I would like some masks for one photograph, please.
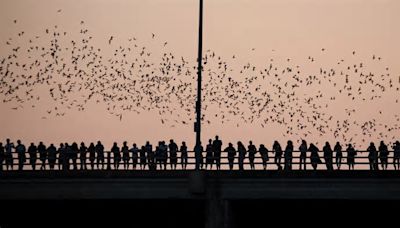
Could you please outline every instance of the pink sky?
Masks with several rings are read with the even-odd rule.
[[[287,57],[296,65],[300,65],[304,76],[315,74],[323,67],[337,67],[337,62],[344,58],[346,64],[364,63],[368,71],[380,74],[388,67],[392,79],[399,85],[400,66],[397,62],[400,58],[400,30],[398,24],[400,20],[400,2],[396,0],[334,0],[205,0],[204,41],[204,50],[210,49],[226,59],[237,56],[230,64],[233,69],[238,69],[249,62],[256,66],[267,66],[272,57],[276,66],[285,67]],[[156,60],[164,51],[171,51],[177,56],[183,56],[193,63],[197,53],[197,24],[198,2],[194,0],[82,0],[78,1],[56,0],[1,0],[0,5],[0,59],[10,54],[10,47],[4,44],[12,36],[15,41],[19,32],[24,31],[27,37],[43,34],[45,29],[57,26],[63,31],[67,31],[72,38],[79,35],[79,24],[82,19],[93,37],[93,43],[104,50],[104,55],[111,55],[113,48],[108,45],[109,36],[114,35],[116,43],[124,43],[130,37],[134,36],[153,51]],[[3,142],[8,137],[14,140],[21,139],[26,142],[41,140],[54,143],[69,141],[93,141],[102,140],[108,145],[114,141],[121,142],[125,140],[141,144],[148,140],[153,141],[175,139],[179,142],[185,139],[191,146],[194,139],[193,125],[162,125],[157,112],[125,113],[122,121],[108,113],[104,105],[91,102],[83,112],[72,111],[61,117],[49,116],[42,120],[49,106],[44,97],[33,109],[28,105],[22,109],[12,110],[18,104],[0,103],[0,138]],[[217,134],[225,141],[247,141],[251,138],[257,144],[264,143],[270,148],[274,139],[287,140],[282,134],[287,130],[285,126],[272,123],[262,128],[258,123],[244,124],[233,116],[230,123],[219,123],[218,119],[213,119],[213,125],[203,125],[203,142]],[[388,91],[376,102],[353,102],[345,97],[340,97],[330,105],[326,112],[338,119],[346,118],[345,108],[356,108],[358,112],[350,118],[365,121],[375,118],[377,123],[392,125],[399,124],[394,115],[399,114],[399,105],[393,101],[400,96],[399,91]],[[299,136],[290,138],[295,141],[302,137],[308,140],[321,143],[327,140],[336,140],[332,134],[320,135],[312,134],[305,137],[302,131]],[[400,132],[398,128],[385,138],[377,134],[364,139],[377,141],[383,139],[390,141],[393,136],[398,137]],[[309,90],[322,90],[325,96],[335,93],[335,89],[327,85],[322,85]],[[371,60],[374,54],[383,58],[379,64]],[[38,95],[46,94],[46,88],[38,88]],[[312,64],[307,60],[308,56],[313,56],[317,61]],[[353,137],[355,142],[361,143],[362,136]],[[156,33],[156,41],[151,40],[151,33]],[[161,46],[165,41],[169,41],[167,47]],[[383,114],[376,113],[379,109],[384,110]],[[240,128],[236,127],[236,123],[241,123]],[[219,112],[211,108],[209,112]],[[20,46],[28,45],[21,41]],[[205,66],[205,70],[213,65]],[[353,130],[357,134],[358,128]],[[354,50],[357,54],[351,55]],[[4,95],[0,94],[1,101]]]

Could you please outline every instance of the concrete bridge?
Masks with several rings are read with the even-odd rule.
[[[235,202],[269,202],[276,201],[289,202],[294,201],[311,202],[316,200],[323,201],[335,201],[358,202],[363,201],[400,202],[400,172],[394,171],[379,171],[375,172],[363,171],[316,171],[293,171],[289,172],[281,171],[163,171],[50,171],[43,172],[36,171],[9,171],[0,174],[0,201],[4,204],[15,202],[37,201],[37,200],[54,202],[82,200],[90,201],[97,200],[108,200],[134,202],[158,201],[163,202],[196,202],[202,204],[205,227],[233,227],[233,210]]]

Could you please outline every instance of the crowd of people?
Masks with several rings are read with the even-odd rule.
[[[100,141],[87,145],[83,142],[79,145],[75,143],[62,143],[57,147],[53,144],[46,146],[42,141],[37,145],[31,143],[27,148],[19,139],[15,145],[9,138],[4,145],[0,141],[0,169],[13,170],[14,165],[18,165],[18,170],[23,170],[26,165],[30,165],[32,170],[36,170],[38,165],[40,170],[50,169],[69,170],[97,170],[112,169],[119,170],[122,163],[124,170],[133,169],[166,170],[169,164],[171,170],[178,169],[178,160],[182,170],[187,169],[189,159],[194,158],[195,169],[213,169],[214,164],[217,170],[221,170],[221,160],[227,158],[229,170],[233,170],[236,164],[239,170],[244,170],[244,165],[249,163],[251,171],[257,168],[255,158],[260,157],[263,170],[267,170],[267,165],[272,163],[276,165],[278,170],[293,170],[293,152],[299,152],[299,170],[306,170],[309,163],[313,170],[317,170],[319,164],[325,164],[326,170],[333,171],[336,164],[336,170],[341,170],[342,163],[345,159],[349,170],[353,170],[356,163],[355,161],[358,151],[351,144],[345,145],[345,150],[338,141],[333,147],[327,141],[321,150],[312,142],[309,146],[304,139],[296,151],[292,141],[288,141],[284,150],[279,142],[275,141],[269,151],[263,143],[257,147],[251,140],[246,147],[240,140],[235,148],[231,142],[224,150],[222,142],[217,135],[214,140],[210,139],[205,148],[200,144],[194,147],[194,157],[189,157],[187,144],[183,141],[180,146],[172,139],[167,143],[161,140],[155,148],[148,141],[143,147],[133,143],[131,147],[125,141],[120,148],[116,142],[108,152]],[[391,147],[393,151],[389,150],[389,146],[382,140],[377,148],[372,141],[367,149],[370,170],[388,169],[389,158],[393,158],[393,165],[395,170],[400,170],[400,142],[396,141]],[[273,154],[273,162],[268,161]],[[319,152],[324,152],[321,158]],[[16,153],[17,159],[12,155]],[[346,157],[342,153],[346,151]],[[389,155],[390,151],[394,155]],[[222,156],[223,152],[227,155]]]

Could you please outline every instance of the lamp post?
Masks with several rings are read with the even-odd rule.
[[[202,54],[203,24],[203,0],[200,0],[199,15],[199,30],[198,51],[198,70],[197,75],[198,73],[197,84],[197,91],[196,112],[196,121],[194,125],[194,129],[196,133],[196,146],[200,145],[201,139],[201,103],[202,73]]]

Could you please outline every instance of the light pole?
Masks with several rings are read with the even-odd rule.
[[[195,130],[196,134],[196,146],[200,145],[201,139],[201,103],[202,73],[202,49],[203,29],[203,0],[200,0],[199,15],[199,30],[198,51],[198,68],[197,91],[196,112],[196,121],[194,125]]]

